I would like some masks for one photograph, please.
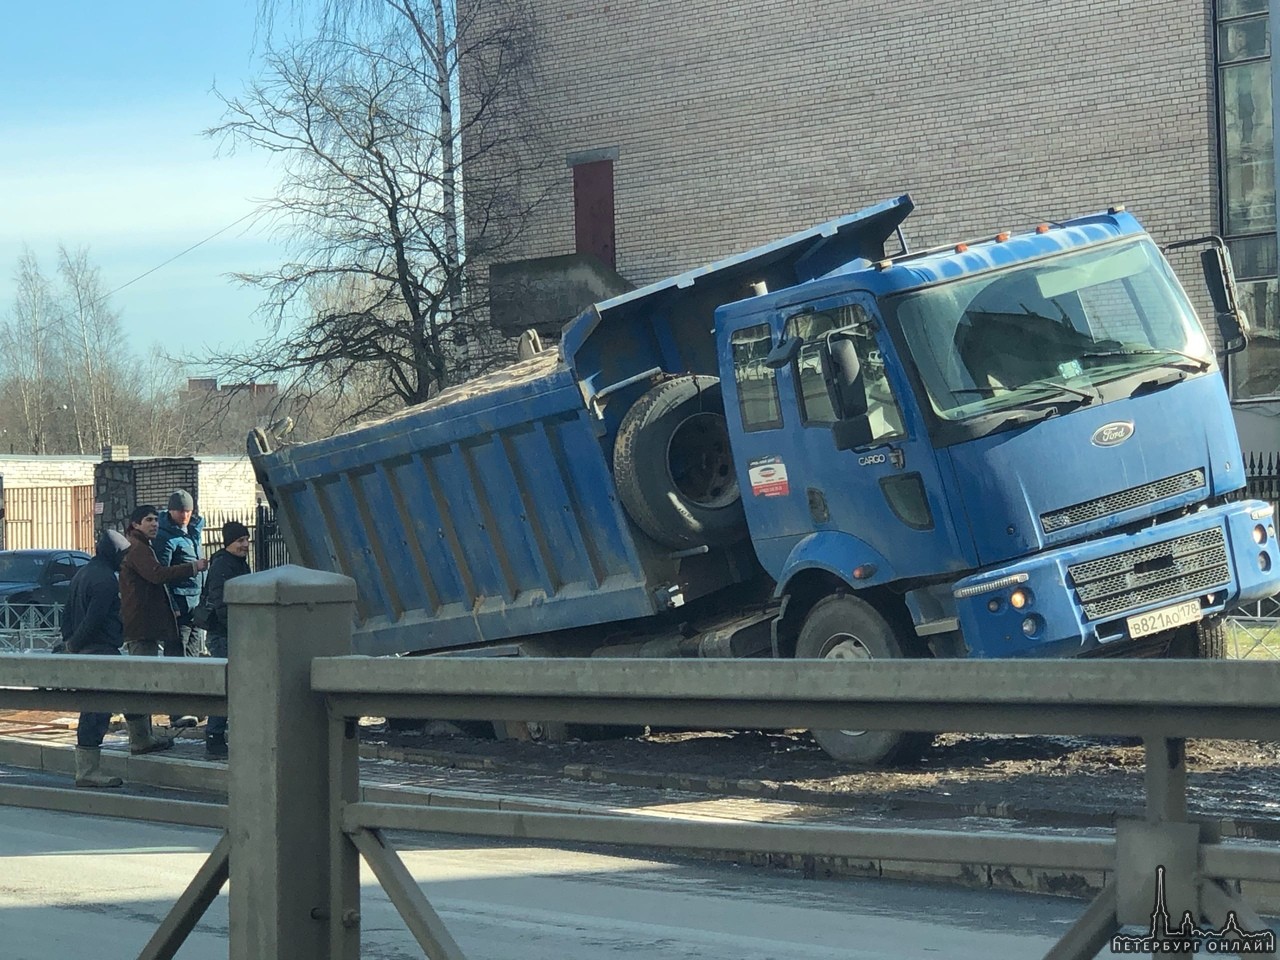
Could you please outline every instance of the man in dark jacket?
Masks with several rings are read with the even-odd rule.
[[[201,543],[204,519],[194,514],[194,499],[188,491],[182,489],[173,491],[169,498],[166,513],[159,518],[158,531],[153,543],[154,552],[161,566],[193,564],[202,556]],[[168,589],[172,605],[177,614],[177,640],[171,645],[166,642],[164,656],[202,656],[205,652],[201,631],[192,624],[191,612],[197,604],[201,593],[202,577],[198,574],[168,582]]]
[[[206,584],[205,602],[211,607],[213,614],[207,633],[209,652],[212,657],[228,657],[228,620],[224,592],[227,580],[251,573],[247,558],[251,543],[248,529],[244,524],[233,520],[223,525],[222,536],[224,547],[215,553],[210,561]],[[210,715],[206,731],[206,753],[210,758],[221,759],[228,756],[226,740],[227,721],[225,716]]]
[[[156,656],[178,644],[176,618],[165,585],[192,576],[206,569],[208,563],[202,558],[194,562],[171,566],[160,565],[151,545],[158,532],[159,516],[154,506],[142,505],[132,513],[126,534],[130,545],[120,569],[121,612],[127,653],[136,656]],[[146,721],[146,738],[139,737],[137,746],[143,746],[150,737],[150,717]],[[193,726],[195,717],[184,717],[180,725]],[[134,732],[131,726],[131,747]]]
[[[122,534],[110,530],[104,532],[97,543],[95,557],[77,572],[70,583],[68,600],[62,613],[61,627],[67,653],[107,656],[119,655],[123,639],[117,571],[131,544]],[[84,712],[80,714],[77,731],[75,784],[82,787],[119,787],[122,779],[100,772],[101,746],[110,722],[111,713]],[[162,740],[139,752],[164,749],[173,745],[167,740]],[[145,718],[140,715],[125,715],[131,728]]]

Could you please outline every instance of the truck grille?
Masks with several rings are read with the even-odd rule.
[[[1083,607],[1087,620],[1094,621],[1104,619],[1147,605],[1191,593],[1206,592],[1230,582],[1230,572],[1222,528],[1208,530],[1068,567],[1069,576]]]
[[[1203,488],[1206,484],[1204,469],[1198,469],[1131,488],[1126,490],[1077,504],[1041,515],[1042,528],[1047,533],[1053,533],[1071,526],[1099,519],[1183,493]]]

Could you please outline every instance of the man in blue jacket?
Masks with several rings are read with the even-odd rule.
[[[171,566],[194,562],[202,556],[201,545],[203,518],[194,514],[194,500],[190,493],[182,489],[173,491],[168,501],[167,513],[161,517],[158,532],[153,542],[154,551],[161,566]],[[168,583],[169,594],[177,617],[178,633],[178,646],[172,650],[166,645],[164,656],[201,656],[206,654],[203,633],[191,623],[191,612],[198,604],[202,586],[202,574],[197,573],[193,576]]]

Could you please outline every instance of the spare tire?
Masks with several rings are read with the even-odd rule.
[[[743,539],[747,532],[718,378],[692,375],[665,380],[640,397],[626,413],[618,431],[613,454],[615,480],[623,505],[637,526],[657,542],[678,549],[706,546],[728,546]]]

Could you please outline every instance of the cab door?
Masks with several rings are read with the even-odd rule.
[[[750,324],[731,332],[729,340],[743,443],[734,445],[744,504],[761,563],[776,578],[795,545],[809,535],[823,531],[851,535],[889,562],[883,573],[893,579],[962,568],[947,520],[933,451],[911,405],[891,341],[880,325],[874,299],[864,293],[850,293],[779,311],[766,323]],[[862,409],[844,411],[835,383],[832,342],[843,341],[839,352],[856,354]],[[764,362],[771,349],[793,338],[801,343],[790,362],[773,371]],[[838,449],[837,438],[858,435],[851,449]]]

